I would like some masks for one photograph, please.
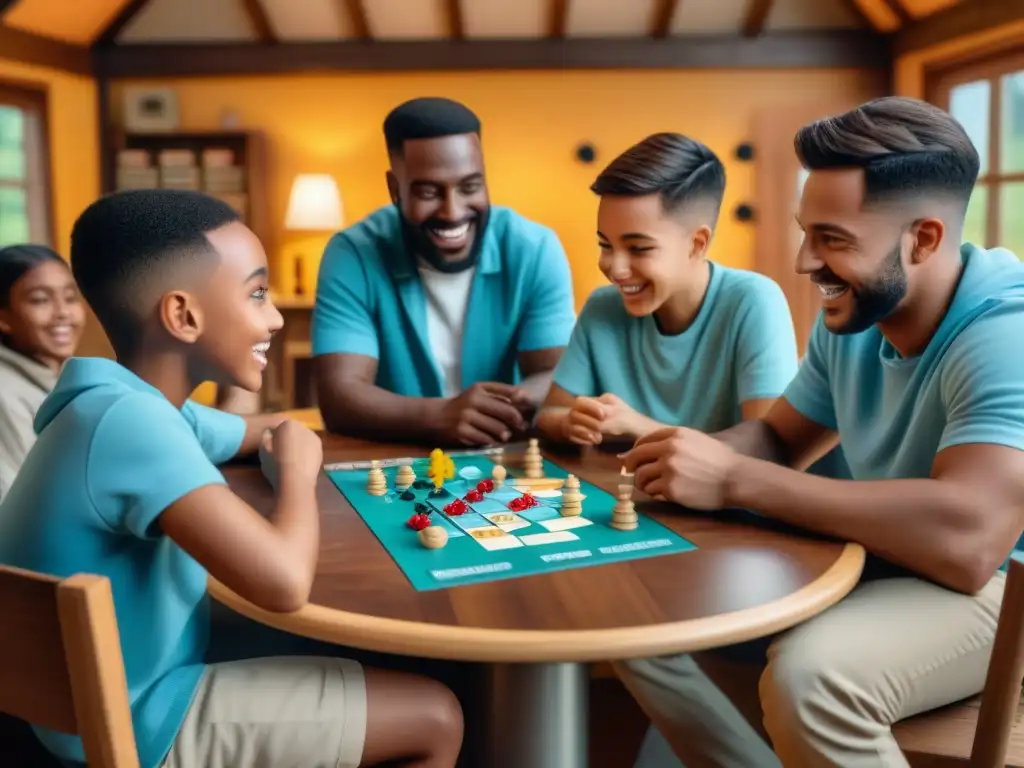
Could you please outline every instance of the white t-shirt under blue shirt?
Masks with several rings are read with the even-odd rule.
[[[702,307],[690,327],[678,335],[665,335],[659,330],[653,316],[633,317],[626,312],[619,290],[613,286],[597,289],[589,298],[581,312],[569,344],[555,372],[553,382],[574,396],[616,395],[636,411],[662,423],[714,432],[734,425],[742,420],[741,406],[744,401],[775,398],[782,394],[797,370],[797,350],[794,327],[787,301],[780,287],[765,275],[711,263],[711,277]]]

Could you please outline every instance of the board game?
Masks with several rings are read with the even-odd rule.
[[[541,457],[533,440],[519,468],[505,468],[502,453],[450,457],[436,449],[429,458],[366,462],[356,468],[325,467],[328,476],[368,526],[418,592],[693,550],[695,545],[659,523],[635,512],[632,500],[632,477],[624,476],[616,497],[580,479]]]

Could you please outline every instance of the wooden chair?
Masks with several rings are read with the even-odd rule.
[[[949,766],[968,766],[972,768],[1024,768],[1024,729],[1021,725],[1024,708],[1021,703],[1021,687],[1024,680],[1024,562],[1015,558],[1011,559],[992,655],[982,696],[899,722],[893,728],[893,733],[911,765],[917,768],[945,768]]]
[[[110,583],[106,577],[81,574],[62,580],[13,568],[0,567],[0,616],[5,617],[0,635],[0,711],[51,730],[80,735],[89,768],[139,768],[122,655]]]

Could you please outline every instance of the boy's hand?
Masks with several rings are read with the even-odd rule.
[[[606,393],[596,398],[588,397],[577,397],[568,415],[567,437],[574,443],[596,445],[602,442],[604,436],[620,436],[633,434],[638,414],[619,397]]]
[[[274,429],[265,431],[260,449],[261,467],[266,478],[275,487],[280,476],[285,475],[298,481],[315,483],[323,464],[323,451],[321,439],[313,431],[296,421],[286,420]]]

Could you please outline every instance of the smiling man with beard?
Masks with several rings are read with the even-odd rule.
[[[687,655],[622,663],[616,669],[687,766],[902,768],[908,764],[890,730],[893,722],[974,695],[983,688],[1005,583],[1005,566],[1024,528],[1024,312],[1024,265],[1010,252],[962,243],[965,212],[980,169],[978,154],[964,130],[950,115],[924,102],[891,96],[804,127],[795,138],[796,151],[808,174],[797,218],[805,234],[795,265],[820,287],[824,305],[797,376],[765,416],[711,435],[689,429],[668,429],[643,437],[623,459],[641,491],[696,509],[746,508],[793,525],[863,545],[869,555],[864,579],[841,603],[771,641],[759,689],[765,725],[778,759]],[[853,480],[816,476],[790,468],[837,433]]]
[[[390,161],[387,183],[392,203],[331,239],[321,264],[313,320],[312,341],[320,409],[329,431],[384,440],[413,440],[449,444],[481,445],[505,442],[526,429],[547,392],[551,375],[571,334],[575,319],[571,278],[565,253],[554,232],[488,200],[478,118],[465,106],[444,98],[419,98],[398,106],[383,122]]]

